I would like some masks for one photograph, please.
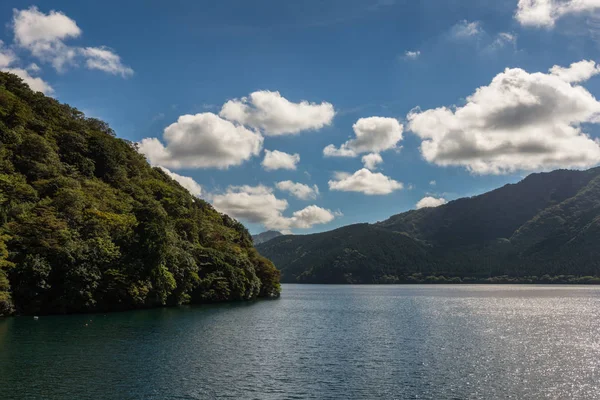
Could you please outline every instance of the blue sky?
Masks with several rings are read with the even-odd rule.
[[[254,234],[269,228],[302,233],[318,232],[357,222],[374,222],[415,207],[425,197],[427,206],[476,194],[516,181],[531,172],[561,168],[588,168],[600,162],[597,125],[600,105],[594,98],[600,87],[597,65],[600,35],[600,10],[594,0],[560,3],[549,0],[460,0],[446,1],[360,0],[284,1],[267,0],[82,2],[78,1],[41,1],[36,3],[6,0],[0,4],[1,35],[0,66],[43,81],[48,94],[110,124],[119,136],[136,142],[150,138],[170,152],[168,158],[147,154],[153,164],[194,180],[199,186],[189,186],[218,207],[243,221]],[[352,157],[326,156],[323,149],[331,143],[337,150],[347,141]],[[293,157],[273,158],[274,171],[262,165],[266,150],[284,152]],[[383,163],[365,168],[360,158],[368,154],[380,154]],[[232,100],[238,113],[223,114],[222,106]],[[356,124],[364,136],[357,141],[352,126]],[[488,89],[469,99],[480,86]],[[169,125],[173,140],[169,142],[165,130]],[[226,150],[232,160],[219,156]],[[566,69],[548,72],[555,65]],[[233,139],[223,144],[222,137]]]

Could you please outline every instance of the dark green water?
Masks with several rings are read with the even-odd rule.
[[[25,317],[0,320],[0,399],[322,399],[417,398],[421,399],[572,398],[591,399],[600,397],[600,287],[568,286],[356,286],[284,285],[284,294],[280,300],[201,307],[187,307],[110,314],[41,317],[38,321]]]

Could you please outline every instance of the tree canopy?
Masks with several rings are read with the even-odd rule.
[[[105,122],[87,117],[77,109],[33,91],[15,75],[0,72],[0,316],[12,313],[56,313],[127,309],[153,306],[249,299],[277,296],[280,290],[278,269],[254,249],[251,236],[241,223],[216,211],[210,204],[192,195],[158,168],[152,168],[137,151],[135,144],[118,138]]]

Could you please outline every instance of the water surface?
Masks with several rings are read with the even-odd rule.
[[[346,399],[383,398],[395,399],[596,398],[600,392],[600,286],[497,286],[485,285],[401,286],[354,286],[286,285],[280,300],[210,306],[172,308],[120,313],[41,317],[37,322],[30,317],[0,319],[0,399],[7,399]]]

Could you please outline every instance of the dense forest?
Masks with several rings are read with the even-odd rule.
[[[118,138],[107,124],[97,119],[88,118],[76,109],[33,91],[13,74],[0,73],[0,315],[118,310],[165,305],[251,299],[278,296],[280,290],[279,273],[272,263],[254,249],[251,236],[242,224],[214,210],[210,204],[193,196],[158,168],[152,168],[136,150],[135,144]]]
[[[548,173],[533,174],[521,181],[475,197],[459,199],[439,207],[415,210],[393,216],[379,223],[353,225],[322,233],[309,235],[286,235],[274,238],[257,246],[260,253],[274,261],[282,272],[282,282],[341,283],[408,283],[481,282],[508,283],[521,282],[600,283],[600,180],[600,167],[585,171],[558,170]]]

